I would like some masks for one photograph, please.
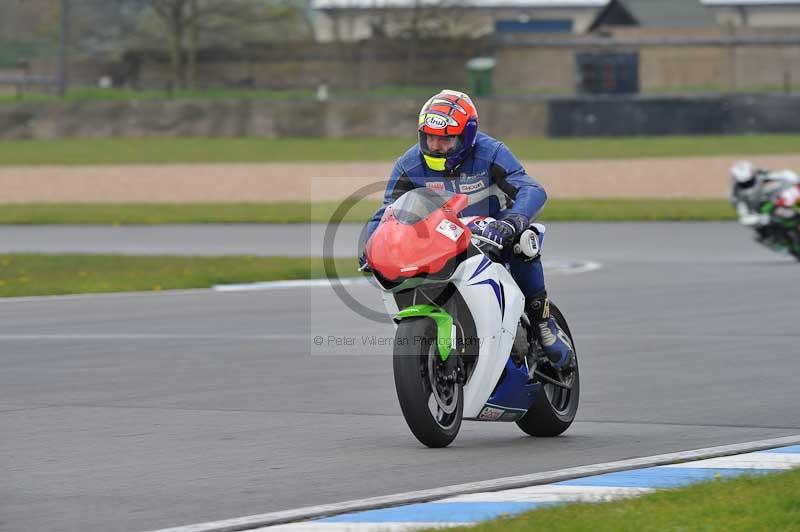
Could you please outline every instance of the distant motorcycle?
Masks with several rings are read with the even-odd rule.
[[[736,205],[739,221],[742,225],[753,228],[755,234],[755,240],[773,251],[790,254],[800,261],[800,184],[791,184],[769,193],[754,209],[744,201],[739,201]]]
[[[467,206],[467,196],[428,188],[418,188],[407,192],[387,208],[379,225],[366,246],[367,265],[382,289],[384,303],[396,326],[393,361],[396,391],[405,420],[417,440],[430,447],[446,447],[457,436],[463,419],[482,421],[514,421],[524,431],[533,436],[558,436],[570,426],[577,412],[580,390],[578,369],[563,375],[542,361],[546,358],[532,331],[530,322],[524,311],[524,296],[504,265],[491,259],[486,247],[497,244],[474,234],[457,214]],[[572,341],[571,333],[562,313],[552,303],[549,310]]]

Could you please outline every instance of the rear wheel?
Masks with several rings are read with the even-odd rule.
[[[463,393],[462,386],[455,377],[455,372],[448,373],[448,366],[441,359],[438,351],[436,325],[430,318],[406,318],[399,323],[396,334],[393,361],[394,374],[396,390],[403,415],[411,431],[420,442],[429,447],[438,448],[447,446],[454,440],[460,428],[463,412]]]
[[[541,377],[541,389],[535,402],[521,420],[517,421],[517,425],[529,435],[539,437],[552,437],[557,436],[567,430],[574,420],[578,408],[580,392],[580,383],[577,353],[571,333],[565,319],[559,309],[551,301],[550,306],[551,314],[562,329],[568,336],[576,353],[576,366],[574,371],[567,379],[549,369],[542,371],[553,380],[562,382],[570,387],[566,389]]]
[[[800,262],[800,227],[793,229],[789,232],[789,250],[792,256],[794,256]]]

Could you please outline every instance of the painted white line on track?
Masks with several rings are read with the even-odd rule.
[[[701,460],[800,444],[800,434],[785,437],[686,451],[564,469],[518,476],[456,485],[398,494],[295,509],[163,529],[153,532],[231,532],[255,529],[272,525],[286,524],[315,518],[437,500],[468,494],[534,486],[602,474],[679,463],[691,460]],[[322,529],[318,530],[343,530],[343,529]],[[407,531],[409,526],[404,524]]]
[[[220,285],[215,285],[210,288],[164,290],[154,291],[112,292],[81,294],[47,295],[11,297],[0,297],[0,305],[54,301],[78,301],[99,298],[134,298],[194,295],[206,294],[210,291],[223,293],[232,292],[319,287],[329,287],[332,283],[327,279],[314,279],[310,280],[278,281]],[[543,261],[546,274],[551,275],[569,275],[592,272],[603,268],[602,263],[594,261]],[[337,281],[343,285],[364,285],[369,284],[368,278],[342,278]]]
[[[667,465],[671,468],[692,467],[699,467],[716,468],[721,467],[751,469],[788,469],[800,466],[800,454],[755,453],[734,457],[715,458],[685,463]]]
[[[470,523],[445,523],[439,522],[423,523],[381,523],[376,527],[376,523],[318,523],[304,522],[291,524],[279,525],[267,528],[271,532],[410,532],[415,530],[435,528],[450,528],[463,526]],[[256,532],[259,529],[252,529],[252,532]]]
[[[249,283],[216,285],[211,288],[215,291],[227,292],[288,289],[297,288],[330,287],[334,282],[328,279],[315,279],[311,280],[278,281]],[[542,261],[546,275],[571,275],[591,272],[603,268],[602,263],[595,261]],[[368,278],[341,278],[334,283],[342,286],[363,286],[372,284]]]
[[[602,263],[596,261],[570,262],[551,262],[543,261],[545,272],[549,275],[570,275],[586,273],[598,270],[603,267]]]
[[[250,291],[283,289],[302,288],[328,287],[334,284],[345,286],[370,285],[368,278],[355,278],[351,279],[343,278],[333,283],[327,279],[300,280],[288,281],[278,281],[251,283],[220,285],[213,286],[212,290],[222,292]]]
[[[481,493],[464,495],[444,499],[437,502],[525,502],[533,499],[552,502],[598,502],[623,497],[631,497],[650,492],[655,490],[648,488],[588,486],[548,485],[541,485],[524,488],[520,488],[498,492]]]
[[[376,527],[376,523],[316,523],[304,522],[283,525],[279,525],[265,529],[271,532],[409,532],[417,530],[434,528],[435,529],[440,528],[444,529],[463,526],[470,523],[443,523],[439,522],[423,523],[381,523]],[[253,529],[252,532],[256,532],[260,529]]]
[[[110,292],[79,294],[49,295],[10,297],[0,297],[0,305],[7,304],[32,303],[39,303],[53,301],[57,302],[64,301],[78,301],[90,299],[104,298],[137,298],[192,295],[209,294],[209,288],[200,288],[198,289],[183,289],[151,291],[115,292]]]

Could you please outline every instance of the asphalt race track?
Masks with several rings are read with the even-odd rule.
[[[552,440],[527,438],[514,424],[465,423],[453,446],[444,450],[426,450],[408,432],[395,397],[389,347],[369,347],[369,339],[392,338],[391,325],[373,323],[348,310],[328,288],[238,292],[195,291],[151,294],[0,300],[0,531],[139,531],[649,455],[791,435],[800,433],[800,328],[800,263],[756,246],[744,229],[729,223],[576,223],[550,225],[545,249],[549,260],[593,260],[604,264],[601,270],[575,275],[550,275],[548,283],[551,296],[565,313],[574,332],[580,361],[582,386],[578,420],[564,436]],[[350,287],[351,293],[368,305],[380,309],[378,293],[370,286]],[[328,337],[351,338],[354,345],[329,345]]]

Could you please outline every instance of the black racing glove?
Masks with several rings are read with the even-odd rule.
[[[524,231],[529,224],[529,220],[526,216],[519,214],[511,214],[502,219],[490,222],[486,224],[482,232],[482,236],[500,245],[505,249],[509,248],[513,243],[516,237]]]

